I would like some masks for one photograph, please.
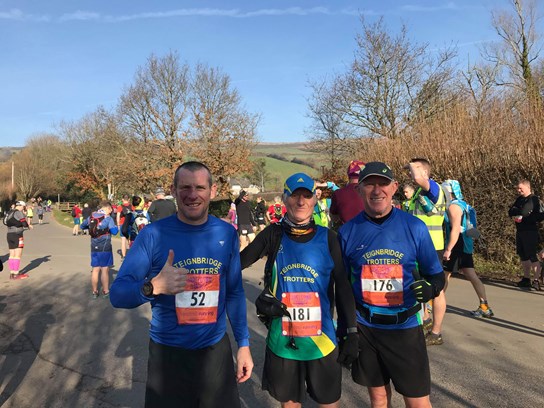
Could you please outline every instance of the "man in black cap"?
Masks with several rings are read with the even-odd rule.
[[[165,199],[165,192],[163,188],[160,187],[156,190],[155,195],[156,199],[152,203],[149,208],[148,213],[150,217],[151,223],[174,214],[177,212],[175,204],[170,200]]]
[[[406,406],[430,407],[430,372],[424,334],[422,328],[421,305],[439,294],[445,283],[443,271],[427,227],[421,220],[392,206],[392,199],[399,186],[389,166],[380,162],[370,162],[362,168],[359,175],[358,191],[363,200],[364,210],[340,228],[339,237],[345,264],[348,271],[356,304],[359,340],[359,357],[352,365],[352,377],[355,382],[368,388],[373,407],[391,406],[391,380],[399,393],[403,395]]]

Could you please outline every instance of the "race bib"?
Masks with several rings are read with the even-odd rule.
[[[286,305],[291,316],[291,321],[286,317],[282,317],[282,333],[284,336],[303,337],[317,336],[321,335],[321,310],[319,294],[316,292],[292,292],[292,293],[282,293],[282,302]]]
[[[377,306],[398,306],[404,304],[403,293],[403,274],[402,265],[363,265],[361,275],[362,298],[365,303]]]
[[[215,323],[217,319],[219,297],[220,279],[220,275],[212,275],[188,274],[185,291],[176,294],[175,301],[178,324],[208,324]]]

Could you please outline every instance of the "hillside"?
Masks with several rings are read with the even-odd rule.
[[[308,147],[306,143],[261,143],[257,145],[253,152],[252,159],[261,158],[265,158],[266,170],[270,175],[269,179],[265,184],[265,190],[270,191],[280,191],[285,179],[292,174],[298,172],[303,172],[317,178],[321,173],[321,161],[316,152],[312,152]]]
[[[13,154],[18,152],[24,148],[20,147],[0,147],[0,162],[4,162],[9,160]]]

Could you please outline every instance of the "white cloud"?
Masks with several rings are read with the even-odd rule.
[[[423,12],[434,12],[446,10],[459,10],[459,7],[453,2],[446,3],[433,6],[424,6],[411,4],[402,6],[401,9],[406,11]]]
[[[8,11],[0,11],[0,20],[26,21],[48,22],[52,19],[47,15],[37,15],[27,14],[23,13],[20,9],[12,9]]]
[[[175,18],[176,17],[217,17],[240,18],[252,18],[264,16],[294,16],[327,15],[342,14],[347,15],[376,14],[372,11],[360,11],[352,8],[348,8],[337,11],[333,11],[326,7],[314,7],[310,8],[294,7],[287,8],[277,8],[259,9],[251,11],[244,11],[237,9],[197,8],[162,11],[123,15],[108,15],[93,11],[83,10],[63,14],[59,17],[53,18],[47,15],[37,16],[25,13],[19,9],[14,9],[4,12],[0,11],[0,19],[5,19],[23,21],[55,21],[59,22],[82,21],[90,21],[110,23],[147,19]]]
[[[77,10],[79,11],[77,11],[73,13],[63,14],[58,20],[62,22],[67,21],[75,21],[73,20],[82,21],[86,21],[93,20],[98,21],[102,19],[102,17],[99,13]]]

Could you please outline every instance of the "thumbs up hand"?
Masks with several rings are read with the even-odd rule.
[[[188,269],[182,268],[177,268],[173,266],[174,255],[174,251],[170,249],[167,260],[164,265],[159,274],[151,280],[154,290],[154,295],[161,294],[174,295],[183,291],[184,291],[186,285]]]

